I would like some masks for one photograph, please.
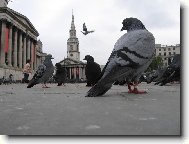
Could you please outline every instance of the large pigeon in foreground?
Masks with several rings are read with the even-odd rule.
[[[136,18],[127,18],[122,21],[123,26],[121,30],[127,30],[127,33],[120,37],[116,43],[115,42],[114,48],[102,72],[100,80],[88,91],[86,97],[93,97],[102,95],[106,93],[111,87],[114,82],[118,80],[119,81],[127,80],[129,92],[138,94],[143,93],[145,93],[145,91],[139,91],[137,87],[139,79],[142,73],[147,69],[155,55],[155,39],[153,35],[148,31],[142,23],[141,21]],[[134,88],[135,89],[131,89],[131,83],[129,82],[133,82]]]
[[[52,62],[51,59],[54,59],[50,53],[49,55],[47,55],[43,63],[44,64],[39,65],[39,66],[33,77],[30,81],[27,87],[28,88],[30,88],[39,83],[40,83],[44,84],[41,86],[44,88],[49,88],[46,85],[46,84],[48,81],[53,75],[54,71],[54,67]]]

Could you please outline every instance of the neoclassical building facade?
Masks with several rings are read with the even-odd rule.
[[[172,45],[166,45],[156,44],[155,47],[156,45],[156,49],[155,54],[156,52],[156,57],[159,56],[162,58],[164,66],[168,66],[168,59],[172,57],[177,54],[178,54],[182,53],[180,51],[180,44]]]
[[[6,76],[6,78],[9,74],[13,74],[14,78],[14,79],[18,80],[22,79],[22,71],[23,67],[26,63],[26,60],[29,59],[31,60],[31,67],[33,71],[34,71],[39,64],[41,60],[41,55],[42,51],[38,49],[42,49],[42,45],[38,45],[37,37],[40,36],[38,32],[27,17],[7,7],[8,1],[6,0],[1,0],[0,5],[0,77]]]
[[[67,75],[69,80],[77,81],[86,80],[85,71],[86,63],[85,63],[81,61],[80,60],[79,42],[79,41],[76,35],[76,30],[74,22],[74,15],[72,14],[71,28],[69,32],[70,34],[70,36],[67,41],[67,58],[59,62],[62,66],[66,67],[67,71]]]

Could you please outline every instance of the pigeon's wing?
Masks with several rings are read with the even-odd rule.
[[[86,95],[91,96],[95,96],[104,94],[107,90],[111,88],[113,82],[117,80],[122,80],[129,77],[135,78],[133,77],[139,77],[139,73],[140,74],[148,67],[151,62],[152,58],[154,57],[155,51],[155,40],[152,34],[149,32],[145,30],[140,30],[136,31],[135,31],[127,33],[120,38],[116,43],[112,52],[102,72],[101,77],[101,78],[95,86],[89,90],[88,94]]]
[[[86,31],[89,33],[93,33],[95,31]]]
[[[140,32],[128,33],[127,33],[124,35],[117,41],[111,54],[106,65],[105,66],[102,72],[103,75],[107,75],[114,67],[122,67],[132,69],[137,69],[143,66],[145,66],[145,64],[149,64],[149,61],[154,57],[155,53],[155,40],[152,34],[145,30],[140,30]]]
[[[83,27],[83,31],[87,31],[87,28],[84,22]]]
[[[43,65],[39,65],[37,70],[34,76],[34,79],[38,79],[42,77],[46,70],[46,66],[42,64]]]
[[[27,88],[31,88],[32,87],[39,82],[39,80],[44,74],[46,70],[46,66],[42,64],[38,66],[38,68],[33,77],[30,81],[27,87]]]
[[[89,30],[89,33],[93,33],[94,31],[95,30],[91,30],[90,32]]]
[[[80,31],[85,35],[89,34],[87,32],[87,31],[82,32],[84,31]]]

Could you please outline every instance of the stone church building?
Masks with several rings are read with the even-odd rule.
[[[37,38],[39,35],[38,31],[35,28],[27,17],[7,7],[8,3],[8,0],[0,0],[0,78],[4,77],[2,76],[8,77],[8,75],[13,74],[15,80],[21,80],[23,76],[22,71],[23,67],[26,63],[26,60],[29,59],[32,61],[31,66],[34,72],[37,67],[42,61],[43,56],[47,55],[42,52],[42,42],[37,40]]]
[[[86,80],[85,71],[86,63],[84,63],[81,61],[80,60],[79,43],[79,41],[76,35],[76,30],[74,22],[74,16],[72,13],[72,17],[71,28],[69,32],[70,34],[70,36],[67,41],[67,58],[59,62],[59,63],[65,67],[66,67],[67,71],[68,80],[77,82],[80,81]]]

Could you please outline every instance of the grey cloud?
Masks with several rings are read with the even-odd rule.
[[[179,15],[175,16],[174,17],[175,12],[175,8],[179,14],[180,8],[180,2],[177,0],[152,0],[117,0],[115,4],[118,8],[122,9],[124,8],[134,15],[140,17],[142,21],[152,29],[157,28],[161,28],[174,27],[177,23],[176,17],[177,19]]]

